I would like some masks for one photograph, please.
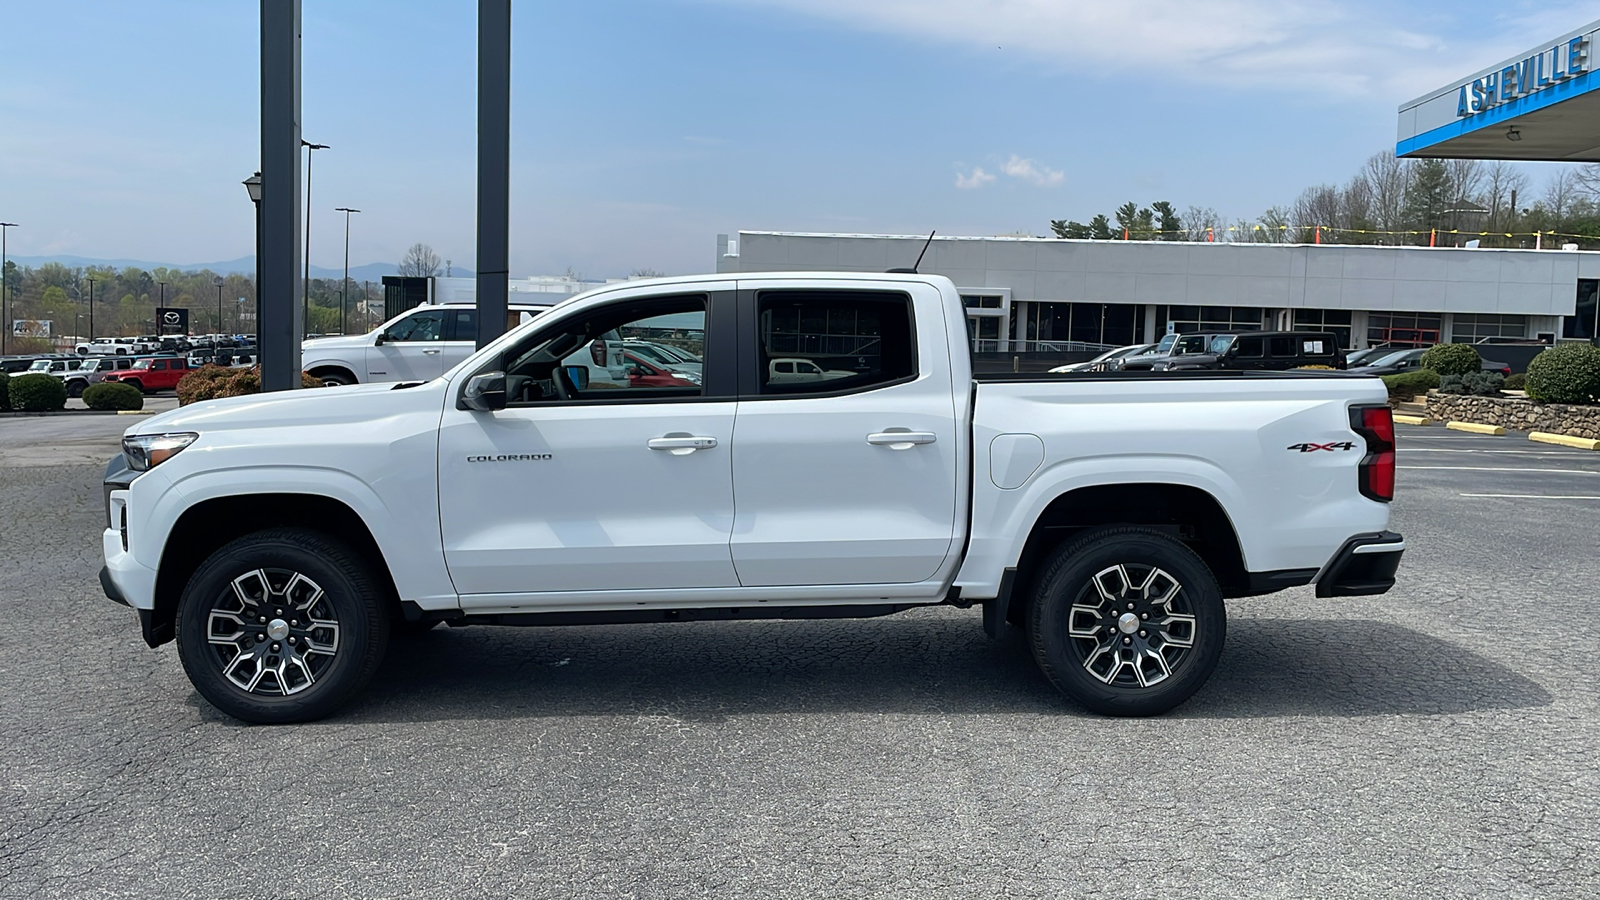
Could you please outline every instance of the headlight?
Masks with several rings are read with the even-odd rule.
[[[198,439],[199,435],[194,433],[167,433],[152,435],[141,435],[125,437],[122,443],[123,451],[129,462],[130,468],[136,471],[146,471],[171,458]]]

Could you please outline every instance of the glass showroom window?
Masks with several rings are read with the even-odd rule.
[[[1452,332],[1452,341],[1459,343],[1476,343],[1488,338],[1513,338],[1520,339],[1526,337],[1527,327],[1526,317],[1519,315],[1475,314],[1457,314],[1453,317]]]
[[[1293,331],[1326,331],[1334,334],[1342,348],[1348,349],[1352,348],[1352,327],[1351,310],[1304,309],[1293,310]]]
[[[1439,342],[1442,319],[1442,314],[1418,313],[1370,313],[1368,317],[1368,346],[1414,347],[1429,346]]]
[[[1157,307],[1157,328],[1164,328],[1166,323],[1171,323],[1177,333],[1253,331],[1262,329],[1265,310],[1254,307],[1225,307],[1175,305]]]

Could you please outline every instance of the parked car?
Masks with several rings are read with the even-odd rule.
[[[79,362],[77,368],[60,374],[70,397],[79,397],[87,387],[101,382],[112,372],[130,370],[134,363],[134,358],[126,356],[105,356],[88,358]]]
[[[1405,541],[1387,529],[1397,460],[1387,392],[1375,379],[1260,373],[1258,377],[1203,380],[1156,373],[1111,384],[1042,374],[973,375],[961,292],[936,274],[738,274],[739,315],[728,275],[615,284],[577,296],[477,351],[443,377],[399,389],[383,384],[223,399],[180,408],[134,423],[104,477],[103,590],[134,610],[149,646],[177,640],[177,655],[200,696],[225,713],[250,722],[298,722],[333,713],[378,674],[391,632],[435,623],[521,625],[880,616],[923,606],[980,607],[990,635],[1015,621],[1046,678],[1084,707],[1105,715],[1155,715],[1180,705],[1208,680],[1223,651],[1228,599],[1314,584],[1317,597],[1381,594],[1392,588]],[[669,315],[701,318],[716,332],[706,362],[703,386],[583,388],[566,362],[608,335]],[[770,366],[738,371],[738,360],[805,360],[825,373],[824,341],[859,352],[857,370],[828,380],[774,381]],[[137,679],[128,679],[119,701],[153,714]]]
[[[826,370],[810,360],[801,358],[777,358],[769,361],[768,384],[789,384],[832,380],[851,377],[857,373],[847,370]]]
[[[1421,368],[1421,359],[1428,348],[1424,347],[1396,350],[1372,360],[1369,364],[1351,368],[1350,371],[1361,374],[1380,376],[1403,373]],[[1488,372],[1496,372],[1508,377],[1512,371],[1510,365],[1500,361],[1484,360],[1480,358],[1480,370]]]
[[[1346,355],[1346,368],[1354,368],[1367,364],[1378,358],[1395,352],[1397,348],[1387,344],[1349,351]]]
[[[657,365],[672,371],[691,372],[698,376],[702,371],[701,361],[691,359],[689,355],[667,345],[634,339],[623,339],[622,344],[624,350],[646,358]]]
[[[441,375],[471,355],[476,348],[476,306],[466,304],[422,305],[391,319],[365,335],[309,339],[302,343],[302,368],[328,386],[378,382],[428,381]],[[513,303],[509,308],[508,328],[528,322],[550,307]],[[618,355],[616,360],[619,381],[626,381]]]
[[[683,372],[675,372],[642,357],[630,349],[624,351],[623,355],[628,365],[628,378],[630,387],[667,387],[672,386],[693,387],[699,384],[701,380],[698,374]]]
[[[75,368],[79,360],[75,357],[42,357],[34,360],[26,370],[27,374],[43,373],[48,374],[61,374]]]
[[[174,356],[139,357],[128,370],[106,373],[104,382],[129,384],[146,393],[175,388],[181,378],[196,367],[190,366],[186,357]]]
[[[1286,370],[1315,365],[1327,366],[1335,369],[1344,368],[1344,358],[1335,335],[1329,332],[1294,331],[1290,332],[1248,332],[1235,335],[1219,335],[1212,338],[1205,353],[1180,355],[1157,361],[1152,368],[1156,371],[1197,370]]]
[[[1050,369],[1049,373],[1056,374],[1093,370],[1095,366],[1113,359],[1119,360],[1151,351],[1155,348],[1156,344],[1139,344],[1116,348],[1101,354],[1088,361],[1069,364]]]
[[[1152,371],[1157,362],[1187,355],[1204,354],[1209,347],[1211,339],[1217,335],[1210,333],[1167,335],[1151,351],[1118,359],[1114,358],[1096,364],[1093,371]]]

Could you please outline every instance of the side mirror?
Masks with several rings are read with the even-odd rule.
[[[588,390],[590,384],[589,373],[589,369],[587,366],[578,365],[565,367],[573,385],[580,391]]]
[[[504,371],[490,371],[471,376],[462,392],[460,403],[462,407],[481,412],[490,412],[505,409],[507,404],[506,377]]]
[[[386,334],[380,331],[375,337],[374,346],[382,346],[386,341]]]

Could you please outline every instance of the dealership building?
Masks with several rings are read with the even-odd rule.
[[[950,277],[964,298],[977,351],[1040,352],[1152,342],[1168,331],[1323,330],[1335,332],[1349,349],[1385,344],[1400,346],[1506,339],[1590,338],[1594,333],[1595,295],[1600,286],[1600,253],[1558,249],[1546,250],[1069,240],[1027,237],[973,237],[833,234],[745,231],[717,237],[717,272],[814,270],[876,272],[913,265],[927,243],[919,271]]]

